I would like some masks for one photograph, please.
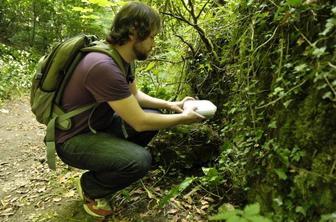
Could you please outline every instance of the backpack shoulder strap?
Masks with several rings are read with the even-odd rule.
[[[55,133],[56,125],[70,119],[75,116],[94,107],[95,105],[96,104],[92,104],[85,106],[63,114],[58,116],[53,117],[49,122],[47,126],[46,134],[45,139],[45,143],[47,147],[47,161],[49,168],[55,170],[56,168],[56,164],[55,160],[56,154],[56,146]]]
[[[105,54],[109,56],[113,59],[120,69],[125,77],[127,77],[127,74],[124,66],[123,61],[121,57],[115,48],[114,48],[109,44],[105,43],[101,41],[96,41],[92,43],[92,46],[84,48],[80,51],[85,52],[100,52]],[[134,63],[132,63],[130,64],[131,68],[131,74],[134,75]]]

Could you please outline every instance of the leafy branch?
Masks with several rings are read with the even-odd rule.
[[[170,2],[170,12],[161,12],[162,14],[167,15],[187,24],[195,29],[200,37],[206,48],[209,53],[214,56],[216,63],[219,62],[219,59],[212,42],[207,36],[204,30],[199,26],[198,21],[198,20],[203,12],[210,1],[210,0],[207,1],[203,6],[200,11],[196,16],[195,12],[195,8],[194,3],[190,0],[188,0],[188,1],[187,5],[184,0],[180,0],[185,10],[187,11],[189,16],[191,16],[191,19],[187,19],[182,12],[180,8]],[[190,43],[188,45],[190,48]]]

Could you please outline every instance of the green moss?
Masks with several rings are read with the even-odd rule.
[[[329,144],[335,144],[336,140],[336,112],[331,103],[327,102],[321,101],[321,95],[314,89],[312,89],[309,95],[305,99],[301,107],[299,107],[299,111],[295,123],[295,128],[294,132],[296,143],[301,147],[312,150],[316,149],[323,150],[327,149]]]
[[[195,124],[191,125],[186,125],[167,130],[162,130],[151,144],[150,147],[153,156],[157,163],[168,165],[182,169],[189,168],[196,166],[201,166],[215,159],[219,151],[220,138],[216,132],[209,125],[199,124]]]
[[[336,161],[336,159],[333,159],[332,155],[326,152],[321,152],[323,153],[319,153],[313,160],[312,167],[312,172],[314,172],[323,175],[329,175],[331,172],[331,167],[333,166],[333,162]],[[336,154],[336,150],[334,154],[335,156]]]

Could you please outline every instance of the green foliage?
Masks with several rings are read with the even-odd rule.
[[[217,165],[205,171],[205,176],[199,179],[211,190],[219,192],[226,201],[236,200],[235,204],[242,205],[246,202],[260,202],[261,211],[272,213],[274,221],[317,221],[322,216],[335,211],[336,207],[334,203],[336,191],[333,185],[336,179],[335,173],[336,119],[335,105],[336,97],[335,46],[336,42],[335,7],[331,0],[317,3],[315,1],[283,0],[265,2],[251,1],[231,1],[212,5],[211,14],[206,6],[196,25],[189,7],[180,3],[170,9],[170,13],[184,29],[176,32],[181,36],[180,40],[186,45],[186,53],[193,57],[188,63],[188,79],[194,93],[201,98],[212,99],[220,108],[220,113],[216,119],[219,123],[220,135],[223,142],[222,149]],[[234,191],[228,195],[226,190],[229,185]],[[215,184],[220,184],[223,188],[218,190]],[[214,55],[214,51],[218,56],[218,60]],[[201,30],[205,30],[204,37]]]
[[[333,212],[335,213],[324,215],[323,214],[319,222],[331,222],[336,220],[336,212]]]
[[[238,222],[271,222],[271,220],[260,215],[260,205],[257,203],[245,206],[244,210],[236,209],[231,205],[224,204],[219,210],[219,213],[213,216],[209,217],[210,222],[211,221],[217,221]]]
[[[0,73],[0,101],[8,98],[12,95],[19,93],[24,89],[28,89],[30,87],[33,69],[34,67],[34,55],[26,51],[20,50],[16,50],[10,47],[0,44],[0,68],[1,66]]]
[[[231,94],[224,106],[223,112],[224,120],[221,135],[225,142],[217,168],[232,185],[245,193],[250,201],[258,201],[263,211],[274,212],[274,221],[318,220],[320,213],[333,212],[336,208],[332,201],[336,193],[332,185],[335,181],[335,167],[330,168],[335,163],[335,151],[331,148],[336,146],[335,128],[335,88],[332,83],[336,79],[334,65],[329,62],[335,60],[335,30],[332,21],[334,14],[332,5],[327,1],[322,4],[304,4],[300,1],[278,1],[273,3],[256,3],[252,5],[246,5],[242,2],[236,6],[237,20],[231,20],[232,27],[236,27],[237,31],[229,30],[232,35],[228,43],[230,48],[221,52],[235,62],[225,61],[227,70],[235,73],[234,82],[230,85]],[[303,19],[313,11],[319,20]]]
[[[169,191],[167,195],[166,195],[161,199],[159,203],[159,207],[162,207],[166,205],[170,200],[171,199],[177,196],[183,192],[187,187],[189,187],[194,180],[196,178],[190,177],[186,177],[185,180],[178,185],[174,187]]]
[[[8,0],[3,0],[0,5],[0,32],[2,35],[0,41],[10,45],[15,45],[15,47],[28,50],[28,48],[33,47],[34,51],[38,51],[42,55],[52,43],[82,33],[91,34],[95,34],[103,37],[105,25],[110,25],[110,19],[112,16],[111,10],[107,11],[103,1],[94,1],[70,0],[66,1],[58,0],[57,1],[43,0],[38,1],[34,0],[16,0],[12,1]],[[89,15],[75,9],[82,9],[92,13]],[[103,24],[99,21],[108,21],[104,19],[109,19],[109,22]]]
[[[158,66],[156,62],[152,61],[147,64],[141,64],[141,65],[137,67],[137,74],[139,81],[139,86],[143,92],[144,92],[149,95],[156,97],[162,98],[167,100],[172,99],[172,92],[174,89],[171,84],[167,81],[167,77],[169,74],[166,69],[162,69],[162,67]]]
[[[219,185],[222,180],[223,182],[223,176],[220,174],[219,173],[217,169],[212,167],[211,168],[207,168],[203,167],[202,170],[205,175],[205,176],[202,177],[201,180],[202,183],[208,186],[217,186]]]
[[[0,40],[0,62],[1,66],[0,87],[0,99],[8,98],[10,93],[20,92],[23,89],[29,88],[33,70],[38,57],[43,54],[55,43],[80,33],[94,34],[104,38],[105,31],[110,26],[113,15],[112,9],[120,7],[125,2],[112,3],[102,0],[86,0],[53,1],[47,0],[36,1],[34,0],[15,1],[3,0],[0,5],[0,31],[1,35]]]

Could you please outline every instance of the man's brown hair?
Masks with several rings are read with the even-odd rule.
[[[161,24],[159,15],[157,11],[146,5],[142,3],[138,2],[131,2],[121,8],[119,12],[116,15],[113,22],[109,33],[106,39],[109,43],[116,45],[122,45],[126,43],[129,39],[129,34],[136,34],[138,40],[143,41],[149,36],[152,31],[159,31]]]

